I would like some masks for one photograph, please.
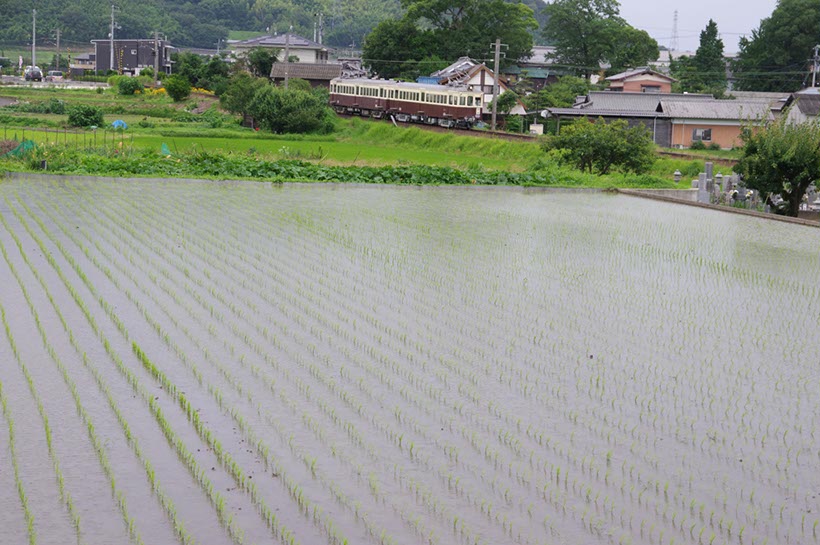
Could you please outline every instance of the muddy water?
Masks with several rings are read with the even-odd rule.
[[[270,528],[259,512],[270,512],[299,542],[402,543],[691,543],[812,542],[819,510],[820,462],[817,452],[817,336],[793,334],[812,330],[820,313],[819,269],[813,229],[618,196],[475,188],[410,188],[239,183],[86,180],[77,179],[11,181],[0,188],[41,216],[51,252],[58,240],[128,328],[127,342],[98,305],[91,312],[127,364],[154,393],[181,439],[224,491],[234,527],[244,531],[245,542],[287,541],[289,535]],[[207,448],[185,415],[127,352],[132,339],[151,355],[164,374],[192,400],[209,432],[255,486],[246,489]],[[162,436],[156,422],[87,333],[76,338],[94,354],[143,438]],[[188,506],[178,493],[179,514],[194,528],[208,521],[222,542],[231,538],[200,490]],[[183,464],[171,464],[172,445],[145,449],[163,483],[197,487]],[[139,512],[142,527],[163,513],[156,507]],[[14,505],[17,490],[0,487],[0,501]],[[59,303],[79,319],[73,300],[64,292]],[[32,408],[15,392],[16,412]]]

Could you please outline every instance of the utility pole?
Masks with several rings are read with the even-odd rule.
[[[153,86],[156,90],[157,86],[158,77],[159,61],[160,53],[159,44],[158,31],[154,30],[154,79]]]
[[[497,101],[499,93],[499,69],[502,43],[498,37],[493,45],[495,49],[494,56],[494,66],[493,89],[492,114],[491,125],[491,130],[496,131],[497,111]]]
[[[818,69],[818,61],[820,61],[820,45],[815,45],[814,48],[813,60],[812,79],[812,88],[816,87],[816,77]]]
[[[31,52],[32,56],[31,67],[36,66],[36,9],[32,9],[32,35]]]
[[[318,18],[318,42],[320,45],[323,44],[323,28],[324,30],[323,13],[319,11]]]
[[[57,70],[61,70],[61,56],[60,47],[61,29],[57,27],[56,31],[56,36],[57,58],[57,66],[54,68]]]
[[[112,3],[111,8],[111,12],[110,35],[110,59],[109,70],[114,70],[115,57],[114,48],[114,42],[115,20],[115,7]]]
[[[290,37],[293,27],[291,25],[287,34],[286,35],[285,47],[284,60],[285,65],[284,74],[284,87],[287,91],[288,87],[289,73],[289,57],[290,41]]]

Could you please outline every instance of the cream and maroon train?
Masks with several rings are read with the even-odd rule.
[[[361,78],[348,79],[336,78],[330,82],[330,104],[337,113],[379,118],[392,116],[398,122],[422,123],[447,127],[470,128],[475,121],[481,119],[483,92],[469,90],[465,87],[455,87],[432,84],[412,83]]]

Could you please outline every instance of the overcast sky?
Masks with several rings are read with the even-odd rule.
[[[776,6],[777,0],[620,0],[622,17],[633,26],[647,31],[662,46],[670,47],[673,31],[674,11],[678,11],[678,51],[697,50],[700,33],[706,26],[710,18],[716,21],[727,54],[738,52],[738,39],[744,35],[750,38],[752,29],[758,28],[761,19],[769,17]]]

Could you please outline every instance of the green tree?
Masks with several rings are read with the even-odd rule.
[[[784,201],[778,211],[786,215],[796,217],[803,197],[810,184],[820,179],[820,125],[817,121],[795,124],[787,122],[786,115],[760,129],[746,128],[742,134],[744,144],[743,155],[735,167],[735,171],[742,175],[747,187],[758,190],[770,203],[772,195],[779,195]]]
[[[248,109],[248,113],[259,123],[261,127],[275,133],[310,133],[317,132],[324,133],[332,131],[334,115],[325,102],[314,93],[268,85],[257,90]]]
[[[248,114],[251,101],[258,90],[269,84],[267,79],[263,78],[256,78],[245,72],[240,72],[230,78],[225,92],[221,94],[220,99],[221,106],[230,112],[244,115]]]
[[[541,90],[526,96],[522,99],[528,110],[555,107],[571,107],[574,103],[577,96],[586,95],[589,91],[591,86],[587,79],[573,76],[562,76],[556,83],[546,86]]]
[[[658,43],[645,31],[637,29],[628,25],[624,25],[616,33],[616,37],[612,52],[607,60],[611,66],[608,72],[614,74],[641,66],[646,66],[649,62],[657,60],[660,54]]]
[[[735,89],[749,91],[762,91],[793,92],[805,85],[808,72],[808,60],[811,56],[813,47],[820,42],[820,3],[813,0],[780,0],[771,16],[762,20],[758,29],[753,30],[751,38],[741,38],[738,55],[732,66]]]
[[[545,11],[550,18],[543,29],[543,35],[556,49],[555,57],[558,62],[572,67],[585,76],[599,72],[601,63],[610,57],[617,30],[626,23],[619,15],[619,5],[617,0],[556,0],[546,6]]]
[[[363,54],[366,64],[383,77],[396,77],[402,74],[429,73],[436,70],[425,70],[420,60],[435,58],[453,60],[462,56],[483,59],[490,56],[491,41],[498,38],[507,45],[505,63],[510,63],[530,55],[533,43],[531,31],[538,27],[532,9],[523,4],[512,4],[499,0],[402,0],[407,12],[401,20],[381,22],[365,40]]]
[[[163,80],[163,85],[169,97],[171,97],[174,102],[180,102],[189,96],[192,88],[190,83],[185,77],[178,75],[171,75]]]
[[[724,45],[720,38],[716,23],[711,19],[700,35],[700,43],[696,53],[693,57],[684,56],[673,60],[670,64],[670,70],[673,76],[679,80],[676,86],[681,92],[708,93],[720,97],[724,93],[727,84],[726,71],[726,63],[723,55]]]
[[[257,77],[270,77],[272,66],[277,61],[277,57],[279,50],[273,50],[268,48],[256,47],[247,52],[244,58],[247,68],[251,74]]]
[[[548,139],[544,145],[546,150],[559,150],[562,159],[582,170],[604,175],[615,169],[627,172],[642,173],[648,171],[654,161],[654,144],[647,128],[641,125],[630,128],[625,120],[618,120],[608,123],[601,118],[594,122],[586,118],[582,118],[568,125],[562,125],[560,133]]]

